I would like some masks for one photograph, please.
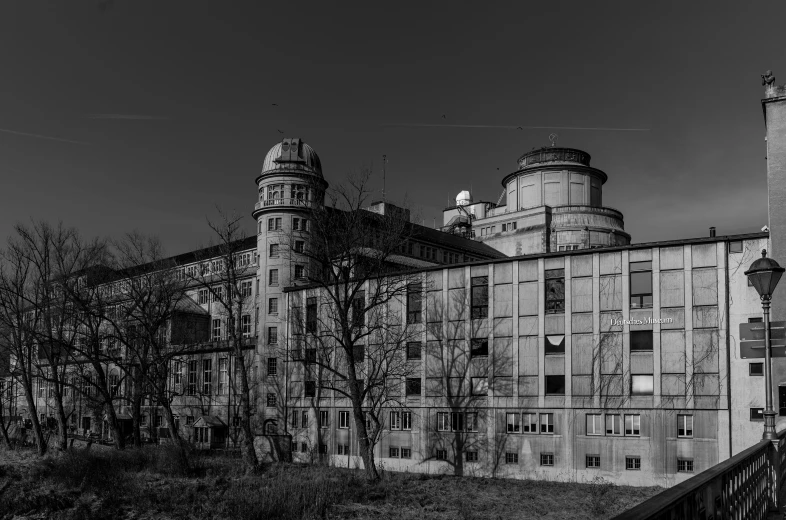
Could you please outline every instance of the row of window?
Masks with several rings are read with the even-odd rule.
[[[296,217],[292,217],[292,231],[310,232],[310,222],[308,219]],[[282,217],[272,217],[267,219],[267,231],[282,231]],[[262,231],[261,226],[261,220],[260,223],[260,232]]]
[[[201,305],[210,303],[223,301],[224,294],[224,290],[223,286],[216,286],[209,289],[200,289],[197,294],[198,302]],[[241,281],[239,285],[239,293],[240,297],[245,298],[252,296],[252,280],[247,280],[245,281]]]
[[[488,226],[480,228],[480,236],[483,236],[495,234],[497,229],[495,225],[491,225],[493,226]],[[501,232],[513,231],[517,229],[517,222],[510,222],[501,224]]]
[[[213,318],[211,322],[211,341],[218,341],[224,338],[224,321],[220,318]],[[241,316],[240,325],[240,331],[243,337],[249,337],[252,335],[251,316],[250,314],[245,314]],[[228,330],[226,334],[230,334]]]

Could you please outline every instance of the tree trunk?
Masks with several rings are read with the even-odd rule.
[[[58,428],[59,436],[58,449],[61,451],[66,451],[68,444],[67,415],[66,417],[62,399],[62,395],[56,385],[55,394],[57,414],[58,414]]]
[[[374,444],[369,437],[365,419],[361,404],[359,404],[359,394],[353,386],[350,392],[352,397],[353,409],[353,414],[355,421],[356,431],[357,429],[361,458],[362,458],[367,479],[371,482],[381,480],[377,470],[374,459]]]
[[[122,451],[125,447],[125,440],[123,437],[114,407],[110,399],[105,407],[110,428],[113,434],[115,448]]]
[[[133,446],[139,449],[142,445],[141,432],[141,409],[143,397],[139,384],[135,380],[133,387],[133,393],[131,402],[132,416],[132,426]]]
[[[3,411],[0,405],[0,430],[2,433],[4,443],[7,449],[11,450],[11,441],[8,433],[8,429],[3,418]],[[10,406],[9,408],[9,417],[10,415]]]
[[[37,409],[35,403],[32,392],[31,384],[29,380],[23,382],[24,391],[32,424],[34,437],[38,449],[38,453],[41,457],[47,452],[47,446],[44,439],[42,430],[37,413]]]
[[[241,428],[243,432],[242,446],[241,450],[247,474],[257,468],[258,461],[254,446],[254,438],[251,426],[251,404],[249,394],[250,389],[246,370],[245,361],[239,339],[236,339],[236,363],[238,364],[241,375]]]

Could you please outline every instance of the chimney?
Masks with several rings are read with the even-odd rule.
[[[716,237],[716,228],[714,227],[710,227],[709,230],[709,236],[712,238]]]

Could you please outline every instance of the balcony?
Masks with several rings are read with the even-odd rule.
[[[269,199],[257,202],[254,209],[257,210],[282,206],[291,206],[309,208],[313,205],[313,201],[300,198],[289,198],[283,199],[279,198],[277,199]]]

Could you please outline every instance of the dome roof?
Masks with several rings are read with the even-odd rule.
[[[281,142],[273,146],[267,154],[264,160],[261,174],[272,173],[280,171],[299,171],[314,174],[322,178],[322,172],[320,159],[314,150],[307,144],[298,138],[285,138]]]

